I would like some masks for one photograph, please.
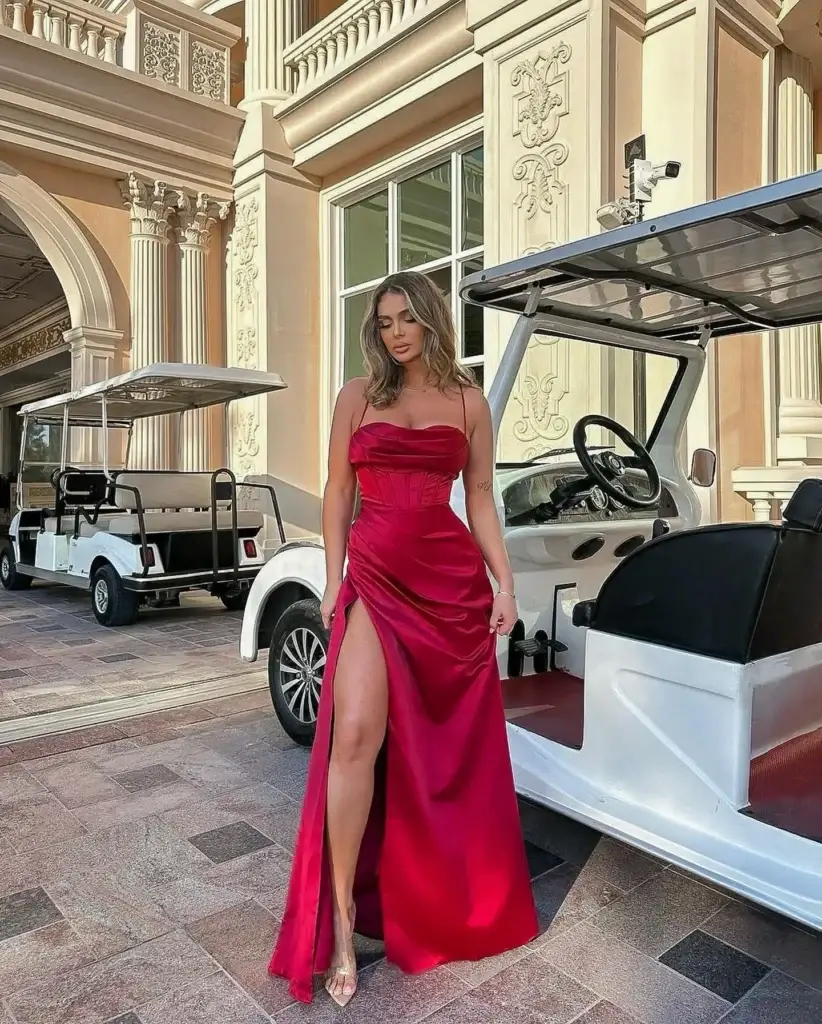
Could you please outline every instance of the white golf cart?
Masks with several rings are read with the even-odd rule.
[[[498,652],[518,792],[820,930],[822,923],[822,481],[806,480],[785,509],[785,522],[699,525],[700,505],[692,483],[713,483],[714,456],[701,450],[687,479],[680,460],[682,432],[702,374],[709,338],[721,346],[725,337],[822,320],[822,174],[813,174],[564,245],[472,276],[462,286],[465,301],[520,315],[489,393],[500,458],[496,484],[507,545],[515,575],[521,621]],[[281,548],[253,584],[243,621],[241,656],[251,662],[268,645],[271,691],[280,720],[293,738],[310,743],[327,644],[317,611],[324,584],[323,548],[303,542]],[[653,369],[657,395],[638,409],[636,395],[612,394],[600,407],[615,415],[632,400],[631,429],[611,417],[582,415],[572,428],[573,449],[510,459],[504,449],[517,429],[528,437],[528,417],[509,419],[509,398],[538,393],[540,377],[526,369],[539,347],[559,344],[591,353],[578,361],[580,389],[599,372],[607,398],[608,366],[640,356]],[[617,438],[611,446],[589,444],[592,430]],[[452,503],[462,515],[464,499],[458,483]]]
[[[266,560],[258,538],[264,525],[261,496],[283,543],[285,539],[276,493],[268,486],[238,481],[231,469],[219,468],[212,472],[137,471],[128,469],[134,422],[150,416],[177,414],[181,420],[192,411],[222,404],[227,412],[232,401],[279,390],[287,386],[278,375],[255,370],[166,363],[151,365],[78,390],[24,405],[19,478],[23,481],[31,435],[47,427],[60,429],[61,464],[50,474],[54,497],[49,507],[23,508],[24,486],[17,487],[19,509],[10,523],[9,539],[0,552],[0,580],[7,590],[27,589],[35,579],[91,590],[93,614],[103,626],[123,626],[135,621],[140,605],[175,606],[182,592],[197,589],[209,590],[229,610],[242,610],[251,584]],[[101,468],[78,468],[66,464],[79,430],[86,430],[86,445],[99,441]],[[122,469],[110,469],[110,451],[121,440]]]

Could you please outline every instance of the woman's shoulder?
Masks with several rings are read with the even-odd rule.
[[[355,377],[345,383],[338,394],[338,404],[349,406],[365,401],[368,378],[364,377]]]
[[[479,413],[488,406],[487,400],[481,387],[477,385],[462,385],[462,394],[464,398],[466,409],[470,414],[472,412]]]

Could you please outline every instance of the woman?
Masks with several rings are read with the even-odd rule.
[[[493,499],[493,436],[488,404],[457,361],[454,328],[446,300],[428,278],[414,272],[388,277],[374,293],[361,333],[368,378],[351,380],[340,392],[333,419],[322,517],[328,582],[320,610],[331,638],[287,905],[270,971],[288,979],[295,999],[311,1001],[313,974],[324,972],[326,989],[337,1004],[345,1006],[357,990],[353,932],[384,939],[387,958],[409,974],[448,962],[486,958],[530,941],[538,932],[512,778],[496,655],[496,636],[508,634],[517,620],[513,580]],[[449,506],[452,483],[463,472],[470,532]],[[357,484],[362,506],[351,527]],[[494,597],[485,566],[499,583]]]

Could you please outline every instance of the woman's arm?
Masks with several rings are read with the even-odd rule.
[[[469,526],[487,565],[499,586],[499,593],[494,606],[491,628],[500,633],[509,633],[517,618],[513,576],[494,500],[494,466],[493,433],[490,411],[486,399],[478,392],[471,392],[470,397],[470,412],[471,428],[469,460],[463,475],[466,498],[466,508]]]
[[[356,478],[349,460],[349,447],[355,410],[363,401],[363,380],[356,379],[348,382],[339,394],[332,421],[328,463],[328,474],[323,496],[322,511],[322,528],[326,565],[326,591],[320,608],[327,628],[330,622],[342,580],[348,535],[352,519],[356,490]]]

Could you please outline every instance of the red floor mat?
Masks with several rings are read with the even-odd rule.
[[[566,746],[578,749],[582,746],[584,723],[584,685],[582,680],[568,673],[560,671],[550,671],[544,673],[503,680],[503,694],[507,720],[526,730]]]
[[[785,830],[822,842],[822,728],[790,741],[754,759],[751,766],[749,813],[757,819]]]

